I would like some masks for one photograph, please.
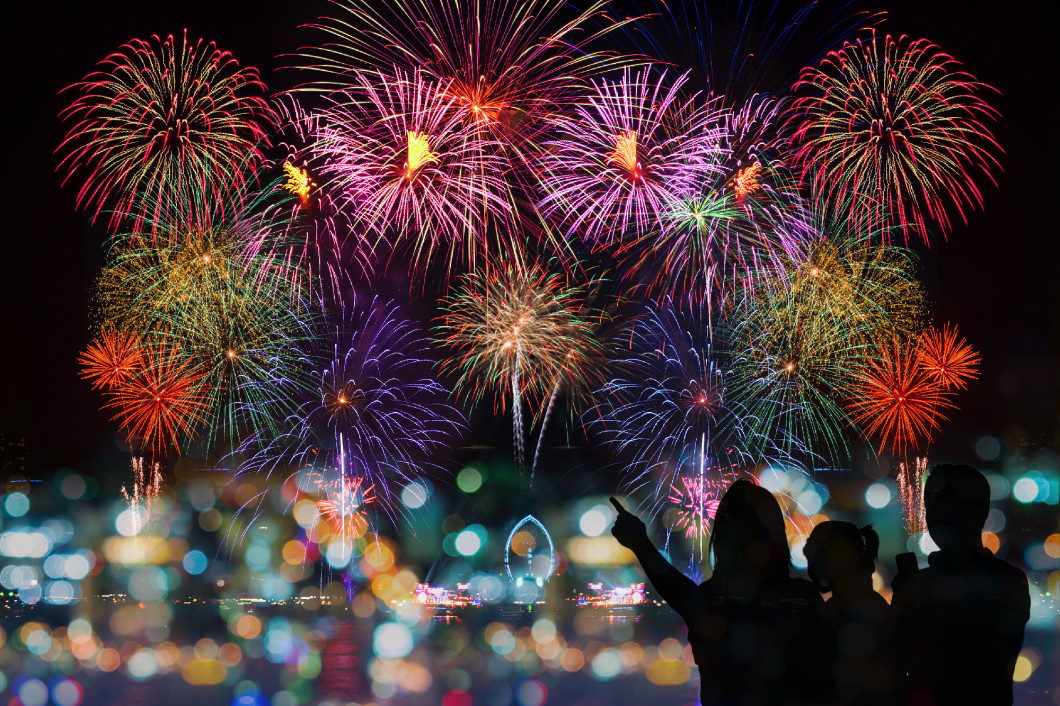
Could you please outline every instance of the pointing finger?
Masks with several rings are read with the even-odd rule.
[[[622,506],[616,498],[612,496],[609,499],[611,503],[616,509],[620,515],[627,512]]]

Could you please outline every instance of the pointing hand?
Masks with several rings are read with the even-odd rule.
[[[611,497],[610,501],[617,511],[617,516],[612,530],[612,534],[620,544],[634,551],[646,545],[650,546],[645,524],[637,517],[623,508],[616,498]]]

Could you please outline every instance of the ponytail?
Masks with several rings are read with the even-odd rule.
[[[871,523],[858,529],[858,534],[861,541],[861,557],[862,565],[871,571],[875,569],[875,563],[877,559],[880,542],[877,532],[873,529]]]

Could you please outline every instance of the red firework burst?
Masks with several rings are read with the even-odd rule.
[[[917,352],[917,362],[927,375],[944,389],[965,388],[968,380],[978,378],[979,355],[963,338],[959,338],[956,327],[946,323],[940,331],[933,328],[926,331],[920,336]]]
[[[917,350],[911,345],[895,339],[888,345],[879,345],[874,357],[857,377],[854,397],[849,404],[850,412],[855,423],[862,426],[867,435],[880,439],[880,453],[886,445],[903,455],[907,449],[915,448],[921,440],[930,441],[932,433],[945,418],[943,410],[954,407],[943,387],[918,364]]]
[[[126,380],[115,389],[115,398],[105,407],[117,409],[114,418],[133,435],[141,438],[144,447],[151,448],[162,453],[170,442],[179,453],[179,437],[191,437],[194,426],[205,422],[208,405],[204,395],[203,382],[207,373],[195,367],[175,349],[158,349],[144,353],[141,366]]]
[[[732,478],[715,479],[698,476],[681,476],[681,485],[671,485],[670,501],[678,508],[678,517],[677,526],[685,531],[685,535],[702,541],[709,532],[709,524],[714,519],[721,496],[731,482]]]
[[[374,484],[364,488],[364,478],[342,476],[338,483],[333,483],[333,488],[327,490],[327,497],[316,503],[318,509],[331,525],[333,529],[342,536],[362,536],[367,528],[367,521],[363,507],[376,500],[373,494]]]
[[[92,389],[104,388],[109,390],[117,387],[128,381],[143,364],[141,340],[137,334],[109,326],[97,337],[79,357],[82,370],[81,375],[82,379],[92,379]]]

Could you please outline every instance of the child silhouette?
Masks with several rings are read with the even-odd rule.
[[[889,620],[889,607],[885,599],[873,589],[872,579],[879,546],[878,534],[869,526],[860,528],[848,522],[828,521],[817,525],[811,533],[804,548],[810,578],[819,591],[832,594],[822,610],[822,661],[826,668],[825,698],[828,703],[845,704],[884,705],[894,702],[897,684],[891,657],[891,630]]]

